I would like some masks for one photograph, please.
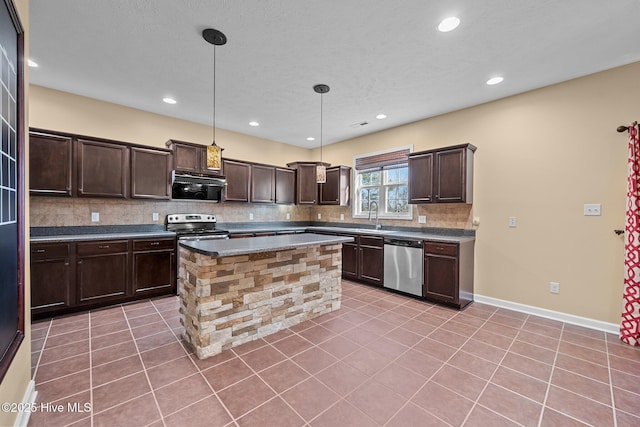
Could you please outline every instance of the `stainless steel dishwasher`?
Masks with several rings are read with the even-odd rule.
[[[423,296],[423,241],[418,239],[402,238],[390,238],[384,238],[384,276],[383,287],[388,288],[418,296]]]

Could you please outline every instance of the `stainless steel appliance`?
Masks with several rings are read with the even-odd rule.
[[[418,296],[423,296],[423,241],[418,239],[402,238],[384,238],[384,276],[383,287]]]
[[[177,174],[174,170],[172,173],[172,198],[176,199],[208,200],[206,201],[220,202],[222,199],[223,191],[227,180],[223,177],[212,177],[196,176],[185,174]]]
[[[229,234],[227,230],[222,230],[217,228],[217,220],[214,214],[169,214],[166,218],[166,227],[167,231],[176,232],[178,240],[195,240],[218,239],[227,239]]]

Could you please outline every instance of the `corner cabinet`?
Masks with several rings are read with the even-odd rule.
[[[443,148],[411,153],[408,158],[409,180],[409,203],[415,204],[426,203],[465,203],[469,204],[473,202],[473,158],[476,147],[470,144],[464,144]]]
[[[296,194],[296,204],[301,205],[313,205],[318,204],[318,185],[316,179],[316,166],[321,163],[313,162],[295,162],[286,164],[288,167],[296,170],[297,175]],[[329,166],[329,163],[324,165]]]
[[[350,190],[351,168],[346,166],[336,166],[327,168],[326,173],[326,182],[324,183],[318,184],[319,202],[320,205],[330,205],[349,206],[350,202]]]
[[[459,309],[463,308],[473,300],[474,288],[473,280],[474,260],[474,240],[457,243],[448,243],[425,241],[424,246],[424,272],[423,291],[424,299],[453,306]]]

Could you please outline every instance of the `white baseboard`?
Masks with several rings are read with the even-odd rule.
[[[37,393],[35,389],[35,383],[32,379],[29,383],[24,395],[22,402],[23,406],[29,406],[36,403]],[[19,412],[14,425],[16,427],[27,427],[28,423],[31,413],[30,411],[22,411],[24,412]]]
[[[616,324],[611,323],[569,314],[537,307],[475,294],[474,299],[476,302],[538,316],[579,326],[592,329],[599,330],[610,333],[619,334],[620,326]]]

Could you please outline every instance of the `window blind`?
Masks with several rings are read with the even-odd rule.
[[[383,153],[357,158],[355,161],[355,169],[360,172],[365,171],[370,171],[386,169],[391,169],[406,166],[408,160],[409,148],[400,150]]]

